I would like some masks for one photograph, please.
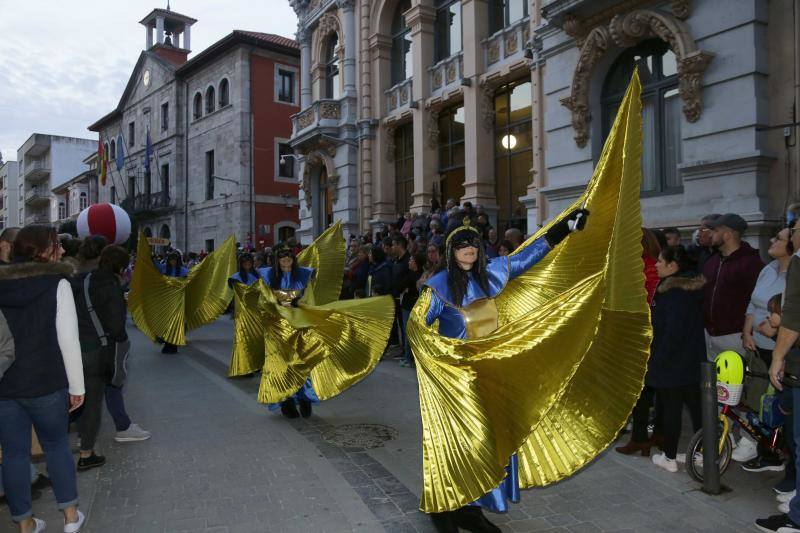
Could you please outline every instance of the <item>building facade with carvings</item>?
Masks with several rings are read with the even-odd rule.
[[[335,219],[343,220],[352,233],[370,231],[409,211],[423,212],[449,198],[483,205],[500,229],[513,225],[529,232],[559,212],[580,194],[592,173],[634,67],[638,66],[644,86],[644,141],[642,205],[646,225],[655,227],[676,225],[689,232],[708,212],[738,212],[749,221],[748,239],[763,242],[776,225],[787,202],[798,200],[798,149],[796,122],[798,43],[791,0],[671,0],[290,0],[299,18],[297,37],[301,48],[301,110],[293,118],[292,146],[300,158],[300,234],[306,243]]]
[[[145,235],[169,239],[174,246],[185,251],[211,251],[232,234],[241,245],[268,246],[293,235],[298,226],[298,189],[294,156],[289,144],[291,116],[299,111],[299,49],[293,39],[270,34],[236,30],[190,58],[190,29],[197,20],[170,10],[155,9],[140,22],[146,29],[145,44],[116,108],[88,128],[98,133],[109,156],[107,184],[100,187],[100,201],[116,202],[131,214]]]

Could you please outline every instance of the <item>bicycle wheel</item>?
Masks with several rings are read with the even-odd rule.
[[[702,483],[703,479],[703,431],[701,428],[693,435],[687,448],[686,457],[686,469],[689,475],[696,481]],[[720,476],[722,476],[730,464],[733,448],[733,442],[730,433],[726,436],[723,448],[718,460],[719,470]],[[721,433],[721,428],[718,429],[719,433]]]

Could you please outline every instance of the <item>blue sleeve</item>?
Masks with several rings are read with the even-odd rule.
[[[510,265],[509,272],[509,280],[513,279],[524,273],[546,256],[551,249],[545,238],[542,237],[523,248],[517,253],[509,256]]]
[[[431,292],[431,299],[430,303],[429,308],[426,314],[426,325],[430,326],[434,321],[438,319],[444,309],[445,305],[444,301],[440,298],[434,290],[428,288]]]

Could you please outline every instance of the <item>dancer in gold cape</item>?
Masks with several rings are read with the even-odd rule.
[[[337,301],[341,289],[345,257],[345,248],[341,223],[337,222],[296,257],[288,247],[279,245],[275,249],[273,267],[259,270],[260,280],[249,287],[236,286],[237,296],[241,293],[242,307],[247,306],[247,315],[237,322],[235,342],[229,375],[245,375],[263,366],[258,401],[269,404],[271,409],[279,408],[286,417],[310,416],[312,403],[336,396],[368,375],[378,363],[388,340],[394,314],[393,301],[387,296],[354,300]],[[258,311],[252,309],[255,299],[258,303]]]
[[[153,341],[159,338],[174,346],[185,345],[185,332],[212,322],[225,311],[231,300],[233,294],[226,281],[236,271],[236,252],[234,236],[229,237],[220,248],[210,254],[199,264],[182,276],[177,264],[174,273],[161,274],[152,262],[150,248],[144,235],[140,231],[136,263],[132,278],[128,304],[133,319],[138,328]]]
[[[540,230],[498,268],[493,260],[483,271],[462,254],[476,244],[466,227],[451,235],[448,270],[439,281],[432,277],[411,313],[408,330],[417,364],[423,433],[423,488],[421,510],[431,514],[438,531],[455,532],[460,527],[473,531],[501,531],[481,513],[481,507],[502,512],[518,496],[519,488],[548,485],[572,474],[602,451],[617,435],[635,403],[643,383],[651,334],[641,262],[639,193],[641,178],[641,86],[635,73],[592,179],[583,196],[550,224]],[[579,226],[583,206],[592,213],[586,228],[557,246],[558,237]],[[459,277],[465,280],[459,295]]]

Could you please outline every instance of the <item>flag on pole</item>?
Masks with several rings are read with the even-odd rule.
[[[102,139],[98,139],[98,162],[100,185],[105,186],[107,179],[107,156]]]

